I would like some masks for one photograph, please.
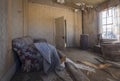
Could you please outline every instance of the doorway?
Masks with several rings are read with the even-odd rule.
[[[67,26],[66,21],[62,15],[62,17],[56,18],[55,21],[55,27],[56,31],[55,40],[56,48],[63,50],[67,47],[67,29],[66,24]]]

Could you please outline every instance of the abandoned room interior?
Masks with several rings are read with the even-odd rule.
[[[120,0],[0,0],[0,59],[0,81],[120,81]]]

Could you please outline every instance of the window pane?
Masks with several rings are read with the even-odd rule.
[[[107,24],[107,23],[106,20],[107,22],[106,18],[103,18],[102,20],[102,24]]]
[[[112,29],[112,25],[107,25],[107,31],[111,31]]]
[[[113,23],[112,20],[113,17],[108,17],[107,20],[107,24],[112,24]]]
[[[108,26],[104,25],[102,27],[102,32],[106,32],[106,27]]]
[[[107,13],[107,17],[111,17],[113,14],[113,9],[112,8],[108,10]]]
[[[117,37],[115,33],[115,30],[114,30],[112,25],[107,25],[107,38],[112,39]]]
[[[102,34],[102,38],[105,39],[107,38],[106,33],[107,32],[103,32]]]
[[[118,24],[118,22],[120,19],[119,15],[117,13],[119,12],[115,11],[115,9],[114,8],[111,8],[107,9],[102,12],[100,17],[103,17],[99,19],[101,19],[100,23],[102,27],[101,28],[102,32],[101,30],[102,36],[102,37],[106,39],[107,38],[108,39],[112,39],[120,37],[119,36],[119,31],[118,33],[119,29],[120,28],[116,28],[120,26],[120,24]]]
[[[106,10],[102,12],[102,18],[108,17],[107,16],[107,11]]]

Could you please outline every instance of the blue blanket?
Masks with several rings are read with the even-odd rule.
[[[48,73],[50,69],[54,69],[59,66],[60,66],[60,60],[59,56],[55,47],[47,43],[34,43],[34,44],[39,51],[40,53],[43,57],[44,58],[43,63],[43,68],[45,73]]]

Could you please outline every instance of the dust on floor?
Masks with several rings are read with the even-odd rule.
[[[39,72],[26,73],[19,71],[18,71],[12,79],[11,81],[69,81],[71,80],[72,81],[68,75],[69,74],[65,71],[64,70],[59,78],[55,73],[51,73],[47,75],[43,75]],[[96,59],[104,60],[100,57],[99,58],[99,54],[91,52],[92,51],[85,51],[75,48],[69,48],[63,51],[62,52],[69,58],[74,61],[74,62],[79,64],[79,62],[87,63],[88,65],[98,67],[96,66],[100,64],[101,63],[97,60]],[[112,67],[106,67],[108,68],[100,69],[96,69],[95,67],[95,72],[91,72],[84,70],[81,69],[82,72],[88,77],[90,81],[120,81],[120,68]],[[61,78],[61,77],[65,79],[63,80]]]
[[[67,57],[71,59],[75,62],[87,62],[97,65],[101,63],[97,60],[95,59],[102,59],[102,57],[98,57],[101,55],[98,53],[93,53],[95,52],[81,50],[77,48],[69,48],[65,49],[64,51],[62,51]],[[120,68],[112,67],[108,67],[104,69],[96,69],[96,71],[97,72],[93,73],[86,71],[82,70],[90,80],[91,81],[120,81]]]

